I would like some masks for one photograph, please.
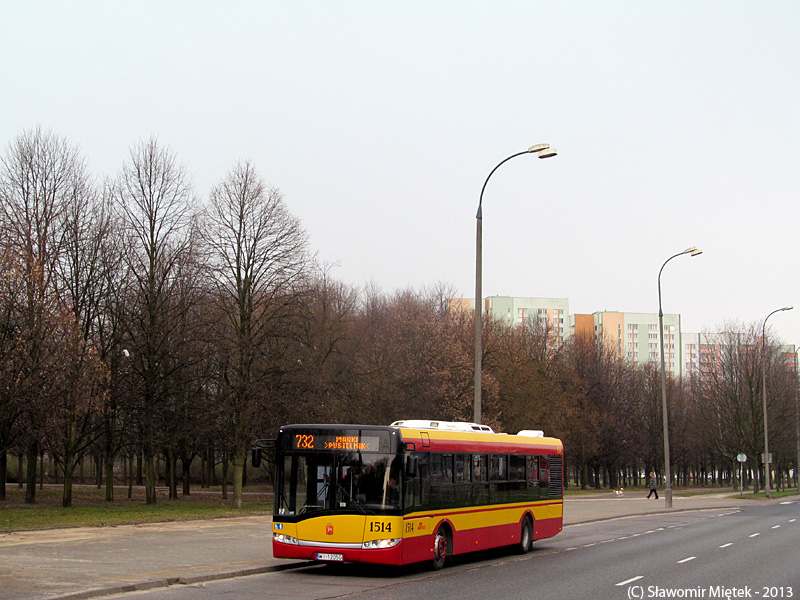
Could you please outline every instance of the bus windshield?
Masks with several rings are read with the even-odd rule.
[[[322,512],[356,512],[364,514],[397,513],[400,509],[400,460],[396,455],[382,453],[295,452],[283,455],[283,465],[278,465],[280,470],[276,492],[275,515],[303,515]]]

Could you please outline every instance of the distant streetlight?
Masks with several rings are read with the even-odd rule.
[[[662,404],[663,431],[664,445],[665,475],[665,508],[672,508],[672,497],[671,478],[670,455],[667,399],[666,382],[666,371],[665,367],[662,300],[661,289],[661,273],[668,262],[676,257],[688,254],[693,257],[703,253],[695,247],[690,247],[680,253],[673,255],[665,261],[659,271],[658,278],[659,320],[659,326],[661,370]]]
[[[770,466],[770,461],[768,439],[767,399],[766,358],[766,325],[769,318],[774,314],[778,312],[792,310],[794,306],[788,306],[774,310],[768,314],[763,323],[762,332],[762,381],[763,403],[764,438],[764,455],[765,475],[766,479],[765,484],[765,494],[766,498],[770,498],[771,490],[770,477],[771,479]]]
[[[800,491],[800,385],[797,380],[798,378],[798,361],[800,358],[800,346],[795,346],[795,373],[796,377],[795,404],[796,447],[797,459],[795,465],[795,474],[796,484]]]
[[[476,231],[476,270],[475,303],[475,372],[473,418],[474,423],[480,424],[482,419],[481,410],[482,360],[482,309],[483,305],[482,292],[482,199],[487,183],[496,170],[502,165],[513,158],[526,154],[536,154],[540,159],[549,158],[557,155],[557,151],[546,144],[537,144],[524,151],[513,154],[502,161],[490,172],[485,181],[481,191],[476,218],[477,222]]]

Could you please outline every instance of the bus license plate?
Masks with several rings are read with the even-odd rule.
[[[317,553],[316,560],[323,561],[343,561],[343,554],[321,553]]]

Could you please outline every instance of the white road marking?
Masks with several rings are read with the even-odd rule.
[[[642,576],[637,576],[622,582],[615,584],[617,587],[624,586],[641,579],[644,577]]]
[[[687,563],[688,562],[696,559],[696,556],[692,556],[684,559],[677,562],[677,564]]]

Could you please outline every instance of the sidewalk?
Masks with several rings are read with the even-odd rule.
[[[0,600],[90,598],[113,593],[162,587],[175,583],[193,583],[292,568],[298,562],[272,558],[272,520],[271,515],[171,523],[0,533]],[[626,516],[666,512],[663,496],[658,500],[647,500],[644,493],[638,492],[618,498],[607,492],[588,496],[566,497],[564,508],[565,526]],[[673,498],[673,511],[752,506],[757,502],[726,493]]]

